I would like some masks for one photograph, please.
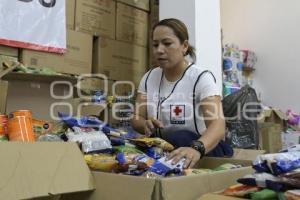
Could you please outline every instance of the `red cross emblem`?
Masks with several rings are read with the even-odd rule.
[[[177,116],[182,112],[182,108],[181,110],[177,105],[176,108],[172,111],[175,112],[176,116]]]
[[[170,105],[170,123],[173,124],[185,124],[185,105]]]

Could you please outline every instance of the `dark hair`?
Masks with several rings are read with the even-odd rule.
[[[157,26],[166,26],[170,28],[174,31],[174,33],[178,38],[180,40],[181,44],[186,40],[188,41],[189,40],[189,36],[187,28],[185,24],[181,21],[177,19],[173,18],[169,18],[167,19],[163,19],[153,26],[152,33],[152,38],[153,36],[153,32]],[[189,44],[188,43],[188,48],[186,54],[184,55],[189,55],[195,63],[196,59],[196,56],[194,47]]]

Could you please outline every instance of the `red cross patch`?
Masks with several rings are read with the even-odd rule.
[[[173,124],[185,124],[185,105],[170,105],[170,123]]]

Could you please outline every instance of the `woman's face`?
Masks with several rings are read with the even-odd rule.
[[[171,68],[176,66],[181,62],[184,60],[184,55],[188,48],[188,43],[189,42],[185,41],[181,44],[179,38],[175,35],[173,30],[170,28],[166,26],[158,26],[154,29],[153,34],[153,51],[154,57],[157,63],[160,67],[165,68]]]

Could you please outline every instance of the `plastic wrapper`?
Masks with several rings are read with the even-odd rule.
[[[228,170],[240,168],[243,166],[239,165],[235,165],[230,163],[226,163],[224,164],[223,164],[213,169],[213,171],[219,171]]]
[[[281,176],[275,176],[271,174],[265,173],[254,173],[256,174],[247,175],[237,180],[239,183],[252,186],[258,186],[258,187],[271,189],[275,191],[285,191],[291,189],[300,189],[300,173],[299,171],[295,171],[290,173],[279,175]]]
[[[134,146],[132,146],[126,143],[127,144],[119,146],[115,146],[114,145],[113,150],[115,153],[121,153],[119,152],[126,153],[134,153],[143,154],[143,152],[139,150]]]
[[[226,142],[235,148],[243,148],[250,149],[248,148],[257,149],[259,141],[258,140],[258,134],[257,117],[261,109],[256,93],[254,89],[247,85],[236,92],[232,94],[225,97],[222,101],[224,115],[226,118]]]
[[[111,151],[112,149],[112,147],[110,141],[105,134],[99,131],[85,132],[81,129],[77,127],[74,127],[75,132],[71,132],[67,133],[68,141],[75,142],[77,142],[81,144],[82,151],[85,153],[98,152],[104,152]]]
[[[251,196],[250,195],[251,193],[260,191],[260,188],[255,186],[250,186],[238,184],[233,186],[232,186],[226,189],[219,194],[230,196],[243,197]]]
[[[296,169],[300,168],[300,152],[289,152],[285,153],[267,154],[259,155],[253,163],[253,168],[258,172],[266,172],[271,173],[275,175],[277,175],[289,172]]]
[[[275,191],[267,189],[263,189],[263,190],[250,194],[251,198],[251,200],[273,200],[278,199],[278,197],[277,199],[278,195]]]
[[[164,156],[164,153],[162,148],[156,147],[152,147],[146,150],[146,154],[150,157],[157,160],[158,159],[159,159]]]
[[[185,159],[181,159],[178,163],[173,165],[172,162],[172,160],[166,160],[166,157],[163,157],[161,158],[155,162],[154,163],[149,169],[148,171],[159,175],[164,176],[169,173],[174,172],[180,173],[183,169],[183,167]],[[179,170],[174,170],[177,169]]]
[[[72,128],[75,127],[85,127],[101,129],[106,125],[105,123],[94,117],[86,116],[79,118],[79,119],[71,117],[71,116],[59,112],[58,115],[62,121],[70,127]]]
[[[119,153],[116,155],[116,159],[118,162],[118,164],[113,167],[113,172],[118,173],[122,173],[130,175],[140,175],[144,173],[149,167],[151,164],[152,163],[147,164],[145,159],[136,159],[142,155],[135,156],[134,158],[133,158],[123,153]],[[147,157],[149,158],[148,160],[151,158]]]
[[[165,151],[172,151],[174,148],[174,146],[166,141],[160,138],[139,138],[135,139],[131,139],[129,140],[137,145],[144,147],[154,147],[154,146],[162,148]]]
[[[55,142],[64,142],[58,135],[50,134],[44,134],[46,135],[42,135],[37,138],[37,141],[45,141],[50,142],[48,141]]]
[[[286,200],[300,200],[300,190],[292,190],[285,192],[284,196]]]
[[[118,163],[118,162],[119,161],[115,160],[115,156],[113,156],[109,154],[96,154],[92,155],[85,155],[84,158],[86,162],[91,169],[104,171],[107,172],[111,172],[113,169]]]
[[[134,160],[134,161],[139,162],[145,163],[148,167],[152,166],[154,164],[155,160],[153,158],[149,157],[146,155],[139,155],[135,157]]]

